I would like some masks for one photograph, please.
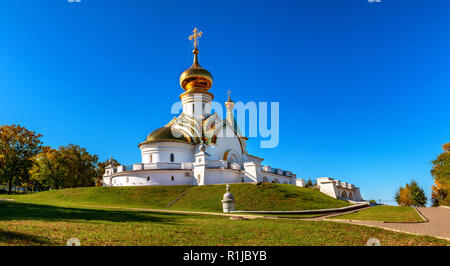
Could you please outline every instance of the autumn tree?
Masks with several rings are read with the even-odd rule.
[[[21,182],[26,182],[26,179],[29,178],[28,172],[32,166],[32,158],[40,152],[41,148],[41,137],[43,136],[18,125],[4,125],[0,127],[0,181],[7,184],[8,188],[8,193],[11,193],[13,184],[17,184]]]
[[[63,179],[63,188],[84,187],[92,186],[95,184],[96,170],[98,159],[98,155],[92,155],[88,153],[86,149],[74,144],[70,144],[67,146],[62,146],[58,148],[58,152],[60,157],[60,162],[67,170]]]
[[[30,183],[34,189],[43,190],[52,189],[63,188],[65,183],[66,183],[65,179],[68,175],[69,168],[65,165],[59,152],[55,149],[48,147],[43,147],[42,152],[35,156],[33,160],[33,166],[30,171]]]
[[[447,143],[442,146],[443,152],[436,159],[432,161],[433,166],[431,172],[433,178],[435,183],[432,187],[432,196],[433,206],[446,205],[450,205],[450,143]]]
[[[97,176],[97,163],[98,159],[97,155],[92,155],[86,151],[86,149],[76,145],[71,144],[67,146],[62,146],[57,149],[53,149],[49,147],[45,147],[41,153],[34,158],[34,165],[30,171],[31,179],[34,186],[42,190],[93,186]]]
[[[406,184],[404,188],[402,187],[401,186],[395,196],[395,199],[398,204],[402,206],[414,206],[418,207],[421,206],[425,206],[427,201],[427,198],[424,191],[418,184],[416,181],[412,180],[409,184]]]

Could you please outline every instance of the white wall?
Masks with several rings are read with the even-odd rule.
[[[243,175],[240,171],[227,169],[205,169],[206,173],[205,174],[205,185],[212,184],[218,184],[237,183],[241,183]]]
[[[141,148],[142,163],[150,163],[150,153],[152,156],[152,162],[170,162],[170,154],[174,154],[174,163],[189,162],[194,162],[194,150],[195,146],[190,144],[181,143],[175,142],[156,142],[158,143],[153,143],[141,145],[140,150]]]
[[[295,180],[293,180],[293,178],[288,176],[284,176],[272,173],[261,171],[260,173],[261,177],[257,179],[259,179],[262,181],[264,178],[265,177],[267,178],[269,183],[271,183],[276,179],[278,179],[279,183],[283,184],[285,182],[288,184],[295,184]]]
[[[296,182],[296,186],[303,187],[305,187],[305,180],[303,179],[296,179],[295,182]]]
[[[192,185],[193,181],[193,177],[191,177],[191,171],[175,170],[149,170],[145,171],[125,172],[122,174],[114,175],[113,179],[113,186],[138,186],[161,185]],[[172,182],[171,177],[174,176],[174,180]],[[150,177],[150,181],[147,181],[147,177]]]

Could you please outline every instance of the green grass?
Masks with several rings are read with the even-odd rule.
[[[64,245],[69,238],[78,238],[82,245],[231,245],[357,245],[365,245],[367,240],[374,237],[379,239],[382,245],[450,245],[450,242],[426,236],[418,236],[388,231],[376,228],[330,222],[289,220],[285,219],[270,219],[232,220],[228,217],[213,215],[199,215],[104,209],[106,208],[83,208],[79,202],[64,206],[58,206],[12,202],[0,202],[0,245]]]
[[[376,206],[371,208],[365,209],[354,213],[333,217],[333,219],[363,220],[379,221],[390,222],[422,222],[424,221],[421,216],[417,213],[415,209],[411,207],[389,206]]]
[[[26,195],[0,195],[0,198],[12,198],[20,202],[45,204],[50,203],[82,203],[90,205],[145,208],[162,209],[167,209],[167,205],[187,190],[186,194],[168,209],[217,212],[222,212],[222,205],[221,201],[226,189],[225,185],[207,185],[205,186],[158,186],[136,187],[93,187],[55,190]],[[264,183],[259,185],[248,184],[231,184],[230,189],[236,200],[236,210],[294,210],[321,209],[342,207],[351,205],[345,201],[334,199],[314,189],[297,187],[293,185]]]
[[[318,209],[343,207],[351,205],[348,202],[332,198],[316,190],[297,187],[293,185],[281,184],[262,183],[258,185],[254,184],[231,184],[230,189],[236,200],[236,210],[259,210],[274,211]],[[222,206],[221,202],[223,195],[226,190],[225,185],[211,185],[209,186],[198,186],[188,191],[188,193],[173,205],[172,209],[209,211],[222,212]]]

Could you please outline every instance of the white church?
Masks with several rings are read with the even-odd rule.
[[[105,173],[103,177],[103,186],[140,186],[163,185],[197,185],[222,184],[248,182],[265,182],[297,185],[303,187],[305,183],[304,179],[297,179],[295,173],[261,164],[264,159],[248,153],[246,146],[247,138],[242,136],[233,114],[234,103],[230,98],[225,102],[226,116],[223,120],[215,113],[211,113],[211,104],[214,96],[209,91],[213,83],[212,74],[199,65],[198,58],[197,39],[203,34],[195,28],[193,34],[188,38],[194,41],[194,60],[192,66],[183,72],[180,77],[180,84],[184,92],[180,95],[183,111],[178,117],[174,117],[168,124],[151,132],[143,142],[138,145],[141,151],[142,162],[127,166],[122,165],[118,166],[110,165],[105,168]],[[359,189],[355,186],[331,179],[317,178],[317,185],[322,192],[332,197],[357,201],[361,200]]]
[[[183,109],[182,113],[164,126],[151,132],[143,142],[139,144],[142,158],[142,162],[127,166],[107,166],[103,178],[103,186],[138,186],[161,185],[198,185],[252,182],[267,182],[289,184],[296,184],[296,176],[292,172],[261,165],[263,158],[248,154],[246,147],[247,138],[242,136],[233,114],[234,103],[230,98],[225,102],[226,116],[222,121],[216,113],[211,113],[211,103],[214,96],[209,91],[213,83],[212,74],[199,65],[198,59],[197,38],[203,34],[195,29],[189,39],[194,40],[194,60],[192,66],[183,72],[180,77],[180,85],[184,91],[180,96]]]

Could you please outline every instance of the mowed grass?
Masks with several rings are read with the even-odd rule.
[[[269,245],[365,245],[367,240],[374,237],[379,239],[382,245],[450,245],[450,242],[426,236],[418,236],[392,232],[376,228],[330,222],[275,219],[232,220],[227,217],[215,215],[197,215],[173,213],[115,210],[100,208],[83,208],[74,203],[70,206],[57,206],[12,202],[0,202],[0,245],[65,245],[67,240],[71,238],[78,238],[83,246],[96,245],[249,245],[254,246]]]
[[[263,210],[270,211],[275,210],[279,211],[290,210],[322,209],[349,206],[348,202],[332,198],[316,190],[308,188],[301,188],[294,185],[265,183],[257,184],[231,184],[230,189],[236,200],[236,210]],[[209,185],[207,186],[196,186],[191,189],[179,200],[171,207],[172,209],[222,212],[222,205],[221,201],[226,190],[226,185]]]
[[[149,186],[145,187],[86,187],[46,191],[33,194],[19,195],[0,195],[0,198],[10,198],[21,202],[38,203],[71,203],[86,203],[109,206],[134,207],[141,207],[163,209],[186,190],[193,186]]]
[[[158,186],[136,187],[93,187],[55,190],[26,195],[1,195],[0,198],[12,198],[20,202],[45,204],[50,203],[84,203],[89,205],[146,208],[218,212],[222,212],[222,198],[226,190],[226,185],[208,185],[204,186]],[[231,184],[230,189],[236,200],[236,210],[294,210],[323,209],[350,206],[348,202],[332,198],[314,189],[297,187],[293,185],[264,183],[258,184]],[[167,206],[184,192],[187,193],[168,208]]]
[[[361,220],[381,221],[388,222],[424,222],[424,219],[417,213],[415,209],[411,207],[395,206],[376,206],[371,208],[365,209],[354,213],[337,216],[333,217],[333,219]]]

